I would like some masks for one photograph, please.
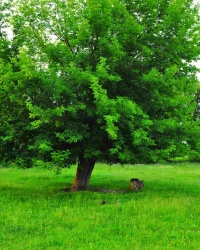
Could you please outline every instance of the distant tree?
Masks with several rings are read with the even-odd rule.
[[[23,106],[29,114],[23,127],[27,128],[28,139],[25,143],[31,158],[38,158],[48,161],[53,161],[59,166],[66,166],[78,161],[77,173],[71,190],[89,189],[90,176],[97,160],[112,163],[158,162],[187,154],[192,150],[198,157],[197,144],[189,142],[196,142],[195,135],[188,132],[189,127],[199,128],[193,117],[195,106],[195,96],[198,86],[195,67],[191,63],[199,58],[199,19],[197,6],[193,5],[192,0],[163,0],[125,1],[113,0],[64,1],[56,0],[46,1],[24,0],[15,2],[15,13],[12,20],[15,41],[19,46],[17,59],[19,67],[16,79],[17,86],[21,85],[23,90],[19,91],[20,95],[24,90]]]

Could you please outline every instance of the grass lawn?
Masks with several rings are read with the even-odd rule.
[[[126,192],[94,192],[84,191],[75,193],[60,191],[65,188],[70,188],[77,167],[63,170],[61,175],[57,175],[52,171],[40,168],[34,168],[25,170],[13,168],[0,168],[0,250],[19,250],[52,250],[112,250],[187,250],[200,250],[200,164],[181,163],[172,165],[139,165],[122,167],[118,165],[112,166],[104,164],[97,164],[92,175],[91,184],[92,189],[102,188],[108,190],[126,190]],[[145,184],[143,191],[139,193],[133,193],[129,191],[129,180],[134,177],[144,180]],[[100,205],[103,200],[107,201],[105,205]]]

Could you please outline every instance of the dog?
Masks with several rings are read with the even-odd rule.
[[[136,191],[137,192],[141,191],[144,186],[144,181],[142,180],[140,180],[136,178],[132,178],[130,181],[130,190],[132,191]]]

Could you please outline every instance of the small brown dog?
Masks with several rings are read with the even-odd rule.
[[[138,192],[142,190],[140,189],[142,189],[144,185],[144,181],[142,180],[140,180],[136,178],[132,178],[130,181],[130,187],[131,191],[135,191]]]

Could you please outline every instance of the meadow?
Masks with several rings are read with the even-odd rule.
[[[76,166],[62,170],[61,174],[57,175],[52,171],[44,168],[20,169],[12,167],[8,168],[0,167],[0,250],[7,250],[77,250],[174,250],[200,250],[200,164],[194,163],[161,164],[155,165],[127,165],[123,167],[119,165],[112,166],[98,163],[95,168],[91,180],[91,190],[115,190],[115,192],[94,192],[90,191],[74,192],[66,192],[62,190],[71,186],[76,170]],[[145,180],[145,185],[141,193],[129,192],[129,180],[134,177]],[[105,205],[101,205],[102,201],[106,201]]]

